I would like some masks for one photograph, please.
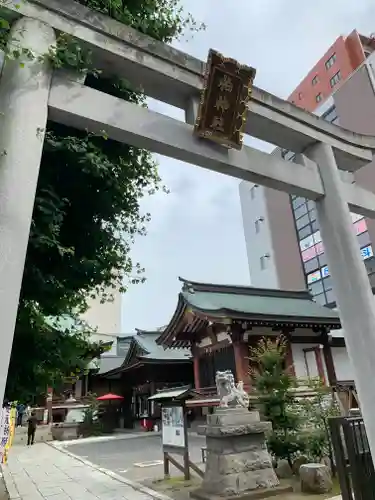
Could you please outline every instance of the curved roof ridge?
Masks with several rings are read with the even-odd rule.
[[[290,290],[271,288],[256,287],[251,285],[238,285],[228,284],[206,283],[192,281],[179,277],[179,279],[183,284],[183,291],[188,291],[192,292],[197,291],[219,293],[228,293],[246,295],[258,295],[262,296],[285,297],[296,298],[308,300],[311,300],[311,294],[306,289],[298,290]]]
[[[136,335],[146,335],[159,334],[159,335],[164,331],[167,326],[168,325],[163,325],[165,326],[158,327],[154,329],[150,330],[141,329],[139,328],[135,328]]]
[[[182,292],[178,293],[178,300],[173,314],[168,324],[165,328],[160,334],[156,342],[158,345],[162,345],[165,338],[169,337],[171,331],[174,327],[179,321],[185,310],[187,302]],[[183,278],[179,278],[180,281],[183,281]]]

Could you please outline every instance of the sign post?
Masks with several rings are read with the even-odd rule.
[[[170,475],[169,465],[170,463],[183,472],[185,481],[190,479],[189,456],[186,413],[184,404],[180,401],[172,403],[171,401],[162,407],[162,438],[164,465],[164,477],[169,479]],[[183,457],[183,466],[180,465],[170,454],[176,454]]]
[[[190,468],[201,477],[205,474],[195,464],[191,462],[189,456],[187,415],[185,401],[190,397],[193,391],[187,386],[168,390],[162,390],[148,399],[157,402],[161,405],[162,427],[162,442],[164,469],[164,479],[170,478],[170,463],[184,474],[184,480],[190,480]],[[172,455],[178,455],[183,457],[183,464],[180,464]]]

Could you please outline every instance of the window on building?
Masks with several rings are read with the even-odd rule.
[[[310,223],[310,219],[308,214],[301,216],[296,222],[297,228],[297,229],[301,229],[302,228]],[[306,209],[306,204],[305,207],[304,205],[305,209]]]
[[[304,268],[306,273],[310,273],[314,271],[318,268],[320,267],[320,262],[318,258],[316,257],[304,263],[303,262]]]
[[[258,185],[256,184],[254,185],[250,188],[250,193],[251,199],[255,199],[255,196],[256,190],[258,187]]]
[[[314,86],[319,82],[318,75],[315,75],[312,80],[312,85]]]
[[[299,92],[298,95],[299,100],[302,100],[303,99],[303,95],[302,92]]]
[[[361,248],[364,247],[365,247],[371,243],[371,240],[368,231],[367,231],[357,236],[357,240]]]
[[[255,232],[258,234],[259,233],[261,229],[261,225],[264,220],[264,218],[263,217],[259,217],[259,218],[255,220]]]
[[[313,208],[309,211],[310,220],[312,223],[315,219],[316,221],[316,210],[317,209]]]
[[[318,304],[325,305],[327,304],[327,300],[326,295],[324,292],[322,294],[316,295],[314,297],[314,301],[318,303]]]
[[[333,288],[332,279],[329,275],[327,278],[326,276],[323,280],[324,289],[327,291],[331,290]]]
[[[313,231],[311,224],[308,225],[299,230],[298,231],[298,236],[299,240],[302,240],[314,232]]]
[[[294,197],[296,198],[292,198],[292,202],[293,208],[297,208],[306,202],[306,198],[300,197]]]
[[[322,115],[322,118],[326,121],[332,123],[333,123],[337,122],[338,118],[336,108],[335,106],[332,106],[329,110]]]
[[[305,203],[294,209],[294,215],[296,220],[305,215],[306,213],[307,215],[307,206]],[[309,221],[306,222],[306,223],[307,224]]]
[[[308,200],[307,203],[308,211],[311,211],[315,209],[315,202],[312,200]]]
[[[331,304],[336,302],[335,296],[333,290],[327,290],[326,293],[326,302],[327,304]]]
[[[317,219],[311,221],[312,232],[315,232],[319,230],[319,225]]]
[[[268,265],[268,261],[270,257],[269,254],[264,254],[264,255],[260,257],[260,266],[261,270],[263,270],[267,269]]]
[[[316,281],[308,285],[308,287],[310,292],[313,296],[318,295],[324,291],[323,285],[322,281]]]
[[[310,235],[303,239],[299,242],[301,251],[303,251],[315,245],[314,236],[315,235],[311,234]]]
[[[325,66],[327,70],[332,67],[335,63],[337,58],[335,53],[326,61]]]
[[[321,102],[323,97],[322,98],[322,93],[318,93],[315,98],[315,99],[317,103]]]
[[[330,80],[330,84],[332,88],[341,80],[341,73],[339,70]]]
[[[306,281],[308,285],[309,285],[317,281],[321,280],[321,273],[319,269],[307,275],[306,276]]]

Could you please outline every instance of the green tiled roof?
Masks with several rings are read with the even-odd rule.
[[[162,346],[157,344],[156,341],[160,336],[160,331],[156,332],[138,332],[133,338],[136,343],[140,346],[144,353],[139,357],[147,359],[158,360],[182,361],[191,359],[191,353],[189,349],[182,348],[176,349],[166,349]]]
[[[220,317],[236,316],[240,317],[251,316],[262,318],[285,318],[299,320],[306,319],[317,320],[329,323],[339,324],[339,318],[338,313],[313,301],[308,291],[294,291],[238,286],[203,284],[181,280],[184,284],[181,294],[185,302],[194,309]]]

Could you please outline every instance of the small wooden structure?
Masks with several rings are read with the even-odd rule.
[[[339,405],[342,416],[349,416],[351,410],[355,409],[359,409],[359,400],[355,386],[354,381],[340,381],[333,387],[333,391],[337,401]]]
[[[164,478],[170,478],[170,463],[184,474],[184,480],[190,480],[190,469],[203,478],[203,472],[191,461],[189,456],[187,412],[185,403],[188,398],[192,397],[193,392],[189,386],[185,387],[161,391],[149,398],[149,400],[159,403],[161,406],[162,420],[162,438],[164,469]],[[183,458],[182,464],[172,455],[177,455]]]

